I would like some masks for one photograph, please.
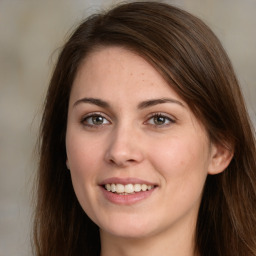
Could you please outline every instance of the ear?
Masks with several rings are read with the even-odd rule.
[[[69,164],[68,158],[66,161],[66,165],[68,170],[70,169]]]
[[[213,175],[223,172],[228,166],[230,163],[232,159],[234,154],[233,150],[233,146],[220,144],[211,144],[211,157],[209,166],[208,170],[208,174]]]

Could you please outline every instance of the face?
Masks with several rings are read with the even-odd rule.
[[[182,232],[188,229],[192,229],[196,220],[206,176],[210,172],[212,161],[212,146],[203,127],[192,113],[188,106],[174,91],[154,68],[141,57],[130,51],[120,47],[105,47],[91,53],[83,62],[74,81],[70,97],[66,138],[67,165],[70,170],[74,189],[81,206],[90,218],[99,226],[102,233],[123,237],[145,237],[168,232]]]

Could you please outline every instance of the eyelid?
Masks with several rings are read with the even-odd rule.
[[[167,119],[171,122],[167,124],[158,125],[154,124],[148,124],[150,125],[158,128],[162,128],[168,126],[169,126],[174,123],[176,122],[176,118],[169,114],[162,112],[153,112],[155,113],[150,113],[147,119],[144,123],[148,123],[150,119],[151,119],[155,117],[162,117]]]
[[[112,124],[110,117],[107,115],[105,113],[96,111],[97,112],[91,112],[86,114],[81,117],[80,122],[85,126],[95,128],[99,128],[106,125]],[[147,124],[154,127],[159,128],[163,128],[171,125],[176,122],[177,119],[173,116],[164,112],[154,112],[149,114],[146,120],[143,124]],[[107,120],[108,123],[106,124],[98,124],[100,125],[85,123],[85,120],[94,116],[98,116],[102,117]],[[149,121],[151,119],[155,117],[162,117],[168,120],[170,122],[166,124],[158,124],[160,125],[154,124],[150,124]]]
[[[88,113],[82,116],[80,121],[84,126],[91,127],[99,128],[101,126],[107,125],[109,124],[96,125],[92,125],[87,123],[87,124],[84,123],[86,119],[94,116],[98,116],[102,117],[108,121],[110,125],[111,123],[110,118],[105,114],[101,112],[92,112]]]

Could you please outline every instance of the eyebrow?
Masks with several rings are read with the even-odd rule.
[[[110,106],[107,102],[100,99],[94,98],[83,98],[81,99],[80,99],[74,103],[73,107],[74,107],[81,103],[87,103],[91,104],[96,105],[103,108],[110,108]]]
[[[184,104],[181,102],[177,100],[170,98],[159,98],[161,99],[157,99],[147,100],[142,102],[138,104],[138,109],[145,109],[145,108],[154,106],[160,104],[168,103],[172,103],[177,104],[183,107],[184,107]],[[103,108],[110,108],[110,104],[107,102],[100,99],[94,98],[82,98],[75,102],[73,106],[74,107],[82,103],[87,103],[91,104],[96,105]]]
[[[143,109],[145,108],[154,106],[160,104],[168,103],[172,103],[177,104],[183,107],[185,107],[183,103],[177,100],[170,98],[159,98],[161,99],[157,99],[147,100],[142,102],[138,105],[138,109]]]

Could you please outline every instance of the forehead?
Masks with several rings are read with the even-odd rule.
[[[171,94],[176,97],[180,98],[154,67],[142,57],[135,53],[125,48],[116,46],[110,47],[102,47],[95,50],[86,57],[80,66],[73,84],[72,94],[93,94],[89,96],[96,96],[100,94],[104,97],[112,93],[129,96],[140,95],[146,97],[162,97],[167,95],[165,94]]]

